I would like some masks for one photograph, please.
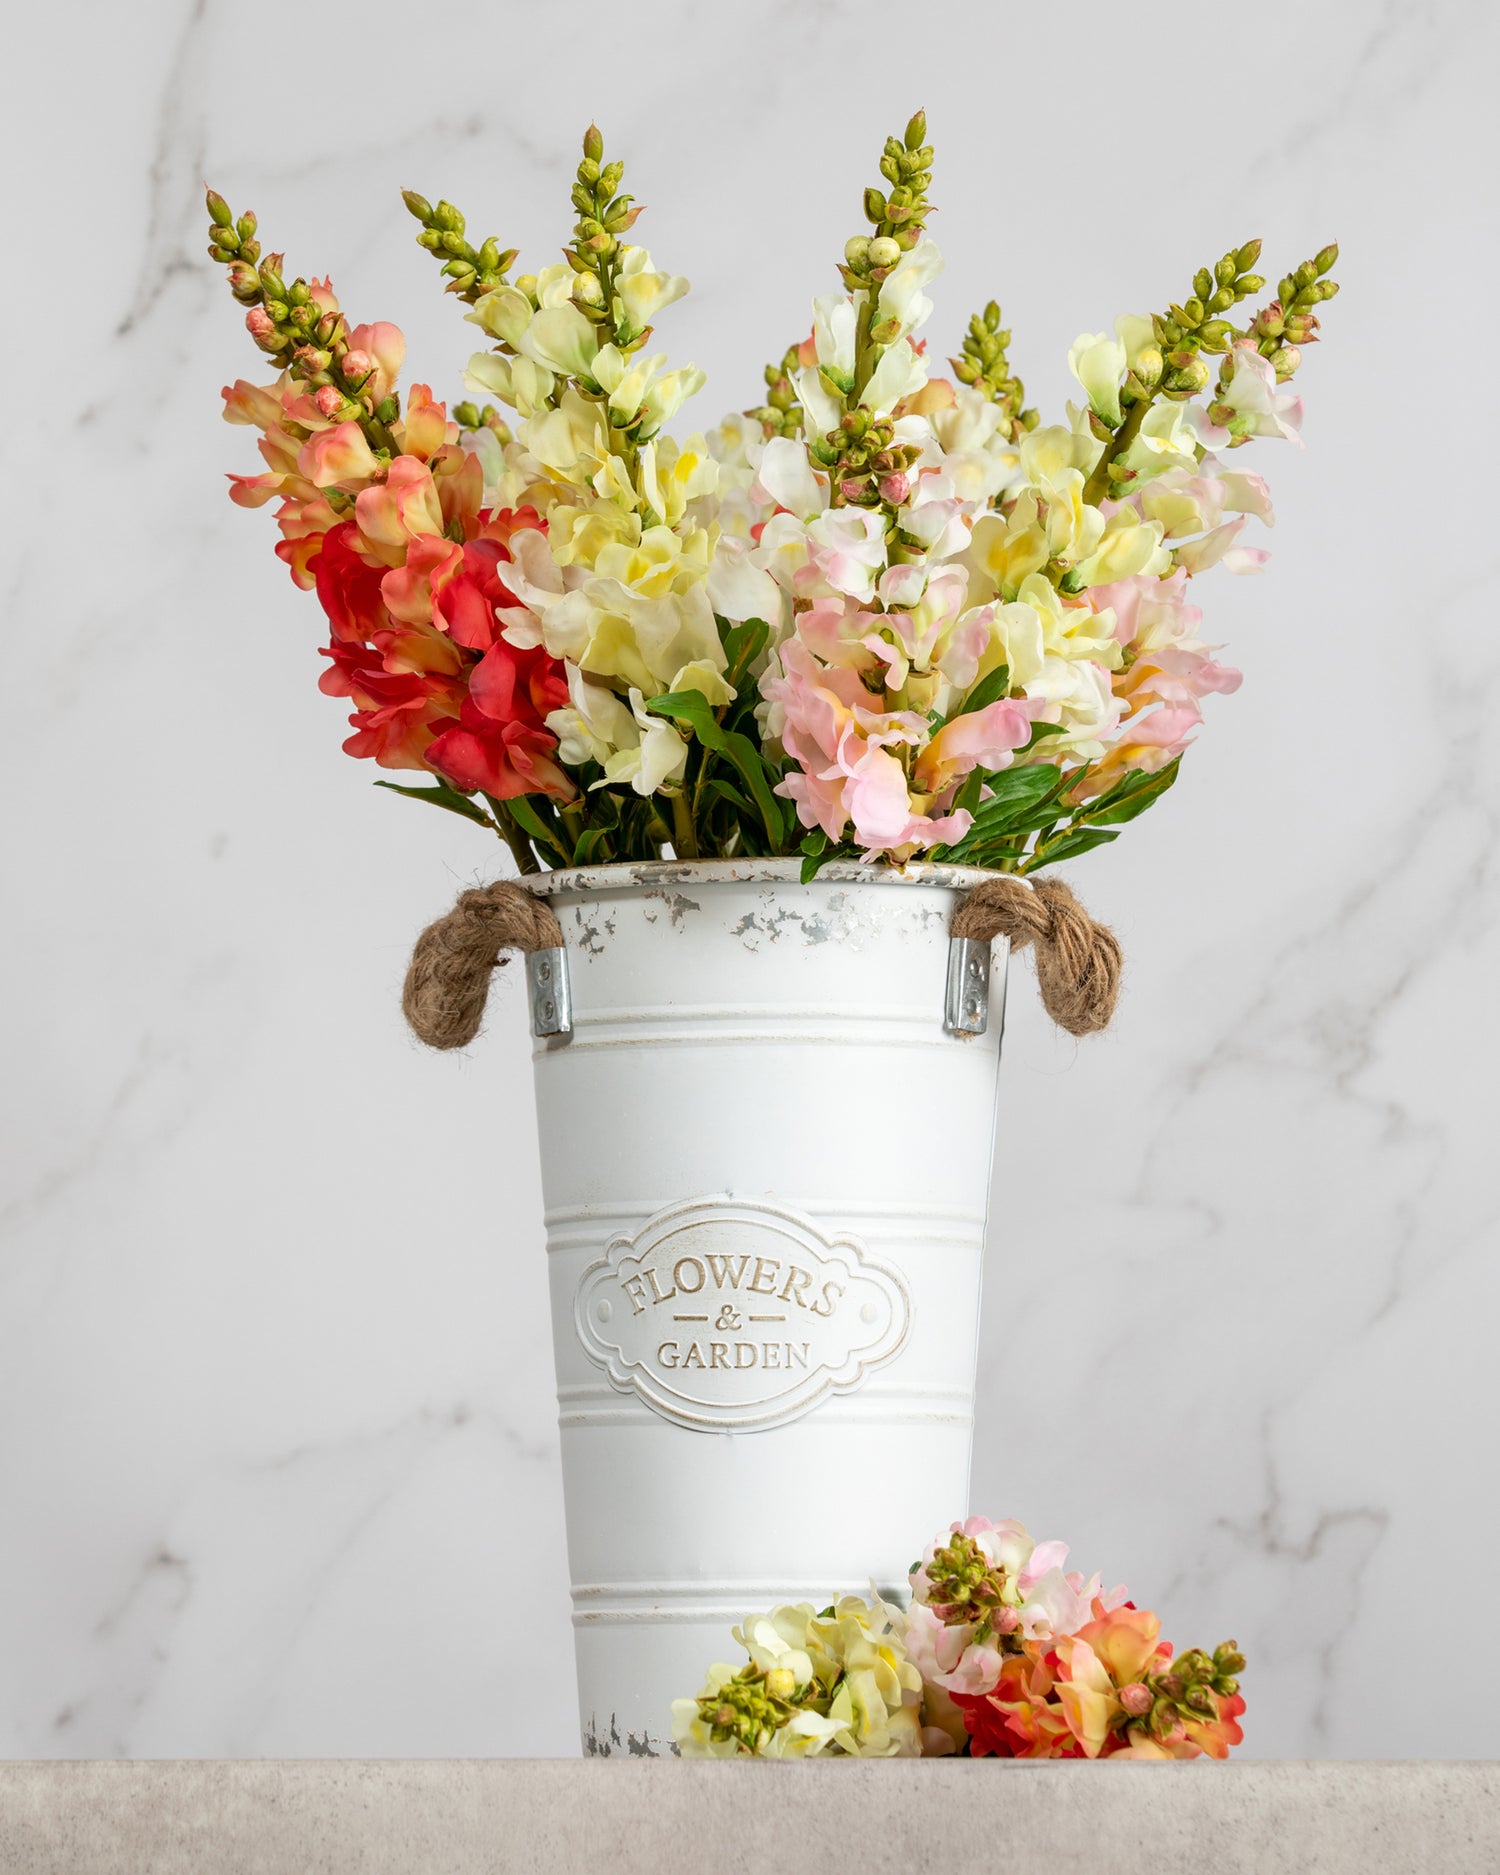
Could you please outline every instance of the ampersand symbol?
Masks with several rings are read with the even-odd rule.
[[[737,1330],[742,1326],[738,1313],[732,1306],[725,1304],[721,1309],[714,1328],[721,1331]]]

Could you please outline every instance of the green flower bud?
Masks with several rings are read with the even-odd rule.
[[[858,272],[862,271],[870,264],[869,255],[871,240],[868,236],[858,235],[850,238],[844,249],[844,258],[848,266]]]
[[[402,199],[409,212],[424,224],[430,221],[433,215],[433,209],[426,199],[415,191],[402,189]]]
[[[1220,286],[1232,285],[1239,271],[1236,255],[1232,253],[1223,257],[1217,264],[1215,270],[1215,279]]]
[[[1254,265],[1261,251],[1262,241],[1257,238],[1247,243],[1238,250],[1235,256],[1238,269],[1242,272]]]
[[[232,227],[234,218],[225,199],[211,189],[207,189],[205,197],[206,205],[211,221],[216,227],[225,228]]]
[[[866,218],[873,224],[878,225],[886,219],[886,199],[881,192],[873,187],[867,187],[864,193],[863,205]]]
[[[868,242],[866,251],[871,268],[886,268],[895,264],[900,258],[902,250],[898,242],[889,236],[878,236]]]
[[[583,138],[582,149],[584,158],[597,163],[602,160],[604,147],[601,133],[595,124],[591,123]]]
[[[925,110],[919,109],[908,122],[904,138],[906,150],[911,152],[920,151],[925,142],[927,128]]]
[[[1337,243],[1332,243],[1320,250],[1312,263],[1318,276],[1326,275],[1337,261],[1339,254],[1339,249]]]
[[[1213,291],[1214,283],[1214,278],[1207,269],[1199,269],[1194,278],[1194,290],[1199,299],[1207,299]]]

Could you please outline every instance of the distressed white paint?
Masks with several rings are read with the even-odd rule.
[[[619,1735],[657,1751],[669,1741],[670,1706],[725,1649],[727,1631],[758,1604],[905,1586],[916,1531],[966,1513],[978,1314],[1001,1030],[956,1038],[943,1028],[950,920],[962,879],[934,867],[898,879],[855,868],[803,886],[796,863],[605,868],[544,881],[565,936],[573,1033],[534,1047],[581,1714],[588,1744]],[[936,1198],[890,1178],[886,1150],[925,1110],[942,1114],[954,1169]]]

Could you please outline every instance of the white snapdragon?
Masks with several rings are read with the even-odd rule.
[[[924,290],[942,271],[945,262],[936,242],[925,236],[893,266],[880,286],[877,303],[879,319],[883,321],[893,319],[898,323],[900,336],[904,337],[919,329],[932,314],[933,303]]]
[[[629,245],[622,248],[620,262],[615,278],[615,317],[635,334],[643,331],[664,308],[685,295],[691,289],[687,278],[660,273],[655,270],[650,252],[641,246]]]
[[[1120,390],[1127,360],[1126,348],[1119,338],[1111,335],[1084,333],[1075,340],[1068,354],[1068,367],[1085,391],[1091,408],[1101,419],[1113,428],[1121,422]]]

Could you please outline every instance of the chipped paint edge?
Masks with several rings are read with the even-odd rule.
[[[535,895],[546,897],[563,892],[613,890],[676,885],[741,884],[768,883],[801,885],[801,859],[783,859],[637,862],[578,868],[564,868],[527,876],[518,881]],[[823,865],[808,889],[824,884],[920,887],[965,890],[1002,874],[982,868],[916,863],[902,869],[841,861]]]

